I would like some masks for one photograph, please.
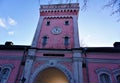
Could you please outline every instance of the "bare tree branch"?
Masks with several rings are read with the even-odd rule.
[[[81,9],[82,11],[85,10],[86,10],[87,6],[87,4],[88,0],[83,0],[83,5]]]
[[[120,16],[120,0],[111,0],[104,6],[107,7],[111,7],[112,9],[112,15],[115,14],[119,14]]]

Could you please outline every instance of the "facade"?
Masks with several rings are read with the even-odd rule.
[[[38,25],[34,36],[33,41],[31,46],[17,45],[13,45],[13,43],[11,42],[6,42],[5,45],[0,45],[0,83],[120,83],[120,43],[116,42],[113,47],[80,47],[79,43],[78,28],[78,22],[79,4],[77,3],[73,3],[69,4],[60,4],[46,5],[42,5],[40,8],[40,15]]]

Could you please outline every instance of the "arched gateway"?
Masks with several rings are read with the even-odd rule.
[[[70,69],[68,69],[64,66],[60,64],[57,64],[55,63],[51,65],[49,62],[49,64],[45,64],[41,66],[38,67],[32,75],[31,74],[30,81],[28,82],[33,83],[74,83],[73,80],[73,78],[70,71],[68,70]]]
[[[47,68],[40,72],[34,81],[34,83],[69,83],[68,79],[67,78],[63,72],[56,68],[52,67],[48,68]]]

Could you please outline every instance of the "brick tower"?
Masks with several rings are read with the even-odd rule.
[[[42,5],[40,9],[40,17],[36,32],[32,45],[34,47],[41,48],[45,48],[60,49],[69,48],[69,49],[73,48],[77,48],[79,47],[78,26],[77,22],[78,20],[79,5],[77,4],[67,4],[61,5],[63,4],[58,4],[56,5]]]
[[[83,83],[82,70],[82,63],[79,59],[78,61],[78,57],[81,57],[81,52],[77,50],[80,46],[79,44],[78,27],[78,22],[79,4],[77,3],[73,3],[75,4],[61,4],[45,5],[41,5],[40,10],[40,16],[38,24],[34,38],[32,44],[31,49],[29,49],[28,54],[29,58],[27,58],[25,65],[23,76],[25,79],[25,83],[59,83],[60,79],[61,81],[61,83]],[[54,80],[57,79],[58,81]]]

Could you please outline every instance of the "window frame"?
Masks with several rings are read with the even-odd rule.
[[[1,68],[0,75],[1,83],[8,83],[7,82],[8,80],[11,72],[14,67],[12,64],[6,64],[1,66],[0,67]],[[3,79],[3,74],[2,73],[4,69],[8,69],[9,71],[6,77],[4,78]],[[3,81],[4,82],[2,82],[2,81]]]
[[[96,72],[98,76],[98,79],[99,83],[101,83],[100,75],[104,74],[108,75],[110,80],[109,79],[110,83],[112,83],[111,74],[110,70],[109,70],[105,68],[99,68],[101,69],[97,69]]]
[[[118,83],[117,76],[120,76],[120,69],[115,69],[113,72],[116,83]]]

